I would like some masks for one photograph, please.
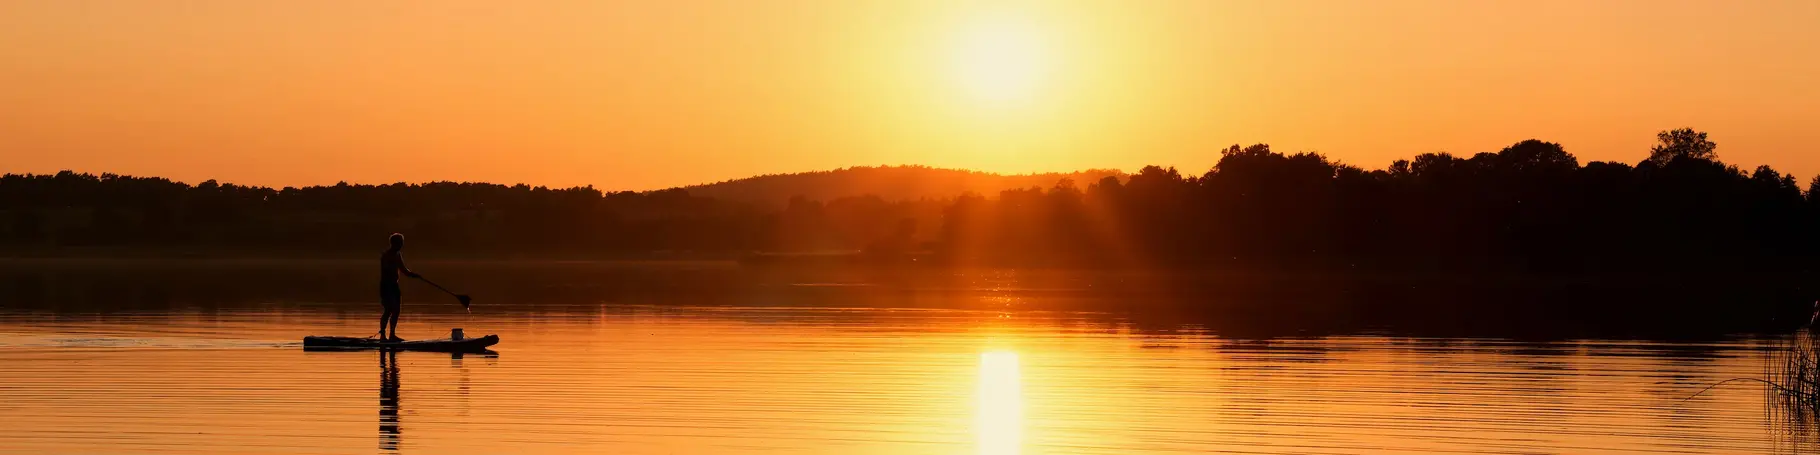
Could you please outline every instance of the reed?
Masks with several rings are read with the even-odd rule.
[[[1816,337],[1813,320],[1820,319],[1820,302],[1816,302],[1816,312],[1807,325],[1785,341],[1786,345],[1770,350],[1770,361],[1766,363],[1766,390],[1772,421],[1777,422],[1783,431],[1800,435],[1813,435],[1820,416],[1820,337]]]

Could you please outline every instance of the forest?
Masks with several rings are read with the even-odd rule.
[[[406,233],[413,259],[739,259],[759,278],[819,267],[901,282],[903,289],[947,289],[944,270],[966,268],[1093,271],[1066,294],[1114,305],[1143,318],[1178,321],[1185,315],[1242,327],[1315,327],[1321,320],[1370,325],[1426,323],[1449,330],[1495,327],[1731,331],[1804,324],[1817,296],[1813,260],[1820,250],[1820,177],[1801,188],[1796,177],[1763,165],[1748,171],[1722,162],[1706,133],[1682,129],[1660,132],[1656,145],[1635,164],[1580,161],[1558,144],[1530,139],[1472,157],[1430,152],[1373,171],[1342,164],[1315,153],[1279,153],[1262,144],[1224,149],[1215,167],[1197,175],[1157,165],[1084,183],[1065,176],[1048,185],[910,199],[851,193],[822,200],[798,195],[782,202],[704,197],[682,188],[642,192],[450,182],[269,188],[207,182],[191,185],[160,178],[66,173],[0,176],[0,257],[162,257],[368,258],[383,249],[388,233]],[[807,185],[785,176],[765,176],[749,194]],[[956,174],[927,167],[862,168],[869,172]],[[837,171],[805,174],[810,180],[855,182]]]
[[[1128,175],[1101,171],[1096,182],[1062,178],[1046,186],[910,199],[861,194],[819,199],[797,196],[780,205],[706,197],[684,189],[638,192],[454,182],[273,188],[65,171],[52,175],[13,174],[0,177],[0,242],[18,255],[54,255],[85,251],[153,251],[165,254],[360,254],[381,250],[387,233],[407,233],[417,254],[434,257],[731,258],[747,253],[867,250],[896,254],[916,252],[940,264],[1068,267],[1489,272],[1703,274],[1806,270],[1820,248],[1820,177],[1803,190],[1795,177],[1762,165],[1749,172],[1718,160],[1716,144],[1691,128],[1661,132],[1656,146],[1636,164],[1580,161],[1558,144],[1531,139],[1471,157],[1429,152],[1373,171],[1338,163],[1316,153],[1277,153],[1264,144],[1224,149],[1216,166],[1199,175],[1153,165]],[[802,178],[829,180],[828,173],[809,173]]]

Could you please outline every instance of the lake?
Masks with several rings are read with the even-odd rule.
[[[793,281],[716,266],[547,266],[445,265],[437,281],[477,294],[471,315],[428,286],[407,282],[403,336],[442,337],[453,327],[503,338],[490,354],[305,352],[298,341],[311,334],[366,335],[377,329],[369,264],[147,266],[139,264],[64,263],[10,268],[0,284],[0,453],[345,453],[888,454],[1489,453],[1789,453],[1820,450],[1811,426],[1786,419],[1762,385],[1734,382],[1687,399],[1710,384],[1734,377],[1762,378],[1781,336],[1745,335],[1673,340],[1420,336],[1368,330],[1351,333],[1235,335],[1213,323],[1134,321],[1115,313],[1053,308],[1039,300],[1068,298],[1065,288],[1018,294],[1018,274],[1000,271],[959,278],[974,288],[880,299],[876,284],[854,279]]]

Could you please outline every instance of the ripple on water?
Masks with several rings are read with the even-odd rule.
[[[371,329],[367,314],[226,312],[218,314],[145,314],[78,321],[31,315],[0,316],[0,446],[0,453],[339,453],[391,450],[426,453],[959,454],[1407,453],[1766,453],[1815,449],[1813,442],[1783,434],[1767,417],[1762,388],[1730,385],[1683,403],[1685,396],[1717,380],[1763,373],[1762,345],[1747,341],[1672,345],[1632,341],[1519,342],[1472,339],[1414,339],[1364,336],[1244,341],[1200,333],[1161,335],[1133,332],[1130,326],[1058,313],[1037,316],[949,311],[722,309],[493,316],[423,315],[405,321],[405,334],[442,335],[450,326],[503,337],[495,355],[301,351],[295,341],[308,334],[362,334]]]

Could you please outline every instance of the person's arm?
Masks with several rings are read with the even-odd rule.
[[[398,263],[399,271],[408,277],[415,278],[422,278],[419,274],[409,270],[404,261],[401,252],[395,256]]]

